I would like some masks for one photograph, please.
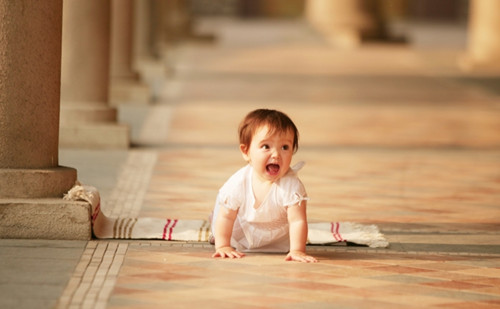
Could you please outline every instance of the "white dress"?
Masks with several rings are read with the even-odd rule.
[[[239,251],[250,252],[288,252],[290,247],[289,238],[289,228],[287,216],[287,207],[299,204],[308,199],[304,186],[295,173],[302,167],[304,163],[299,163],[288,171],[283,177],[273,183],[266,198],[258,208],[254,208],[255,200],[252,187],[252,178],[253,168],[249,165],[245,166],[232,175],[219,191],[214,209],[212,221],[212,232],[215,236],[214,230],[217,215],[222,207],[238,211],[232,232],[231,245]]]

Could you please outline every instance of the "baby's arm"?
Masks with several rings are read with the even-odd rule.
[[[306,210],[306,201],[302,201],[301,205],[296,205],[288,207],[287,213],[289,225],[290,243],[290,251],[287,256],[285,260],[288,261],[297,261],[309,263],[312,262],[318,262],[315,258],[306,254],[306,246],[308,230]]]
[[[234,222],[236,218],[238,211],[225,208],[226,207],[221,207],[215,223],[215,236],[214,234],[216,251],[211,257],[232,258],[240,258],[244,256],[244,254],[237,251],[231,247],[230,243]]]

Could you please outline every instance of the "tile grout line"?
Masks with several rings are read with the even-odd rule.
[[[157,160],[157,156],[156,152],[130,151],[127,160],[120,174],[116,185],[112,192],[108,201],[103,201],[103,212],[109,212],[111,217],[135,217],[139,214],[142,204],[145,195],[150,181],[153,170]]]
[[[82,257],[55,308],[105,308],[115,285],[119,272],[124,260],[128,247],[129,243],[103,242],[91,241],[88,244]]]
[[[82,280],[89,265],[97,244],[93,242],[89,242],[86,247],[81,257],[79,262],[76,267],[74,272],[61,296],[58,301],[56,308],[67,308],[72,301],[76,292],[82,284]]]
[[[500,257],[500,253],[462,252],[436,251],[404,251],[379,248],[357,247],[350,247],[333,245],[331,246],[308,246],[307,250],[311,252],[330,252],[332,253],[339,252],[379,254],[413,255],[427,255],[460,256],[496,257]],[[176,241],[176,242],[152,240],[153,241],[123,241],[132,246],[154,246],[177,247],[184,247],[206,249],[212,249],[214,246],[206,242],[188,242]]]
[[[86,292],[87,292],[83,301],[83,307],[93,308],[95,305],[99,291],[105,281],[107,272],[110,266],[109,256],[114,254],[117,246],[116,243],[108,243],[102,255],[100,255],[100,260],[95,262],[98,265],[94,273],[93,279],[91,284]]]
[[[57,304],[56,308],[105,308],[115,284],[129,244],[116,242],[102,241],[89,241],[70,279]],[[129,152],[128,157],[109,200],[103,202],[103,209],[109,209],[113,216],[128,217],[135,216],[139,214],[157,158],[157,154],[153,152]]]

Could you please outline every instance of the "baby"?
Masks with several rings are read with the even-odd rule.
[[[259,109],[249,113],[239,125],[240,151],[248,164],[232,175],[219,191],[212,218],[212,233],[215,239],[215,252],[212,257],[231,258],[240,258],[244,256],[244,252],[288,252],[285,261],[318,262],[315,258],[306,254],[306,246],[308,230],[306,213],[307,193],[296,173],[299,168],[290,168],[293,154],[298,150],[298,130],[290,118],[283,113],[275,110]]]

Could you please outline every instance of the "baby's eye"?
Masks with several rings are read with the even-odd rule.
[[[270,145],[265,144],[261,146],[261,148],[266,150],[271,148],[268,146]]]
[[[289,145],[283,145],[282,148],[284,150],[289,150],[290,146],[289,148]]]

